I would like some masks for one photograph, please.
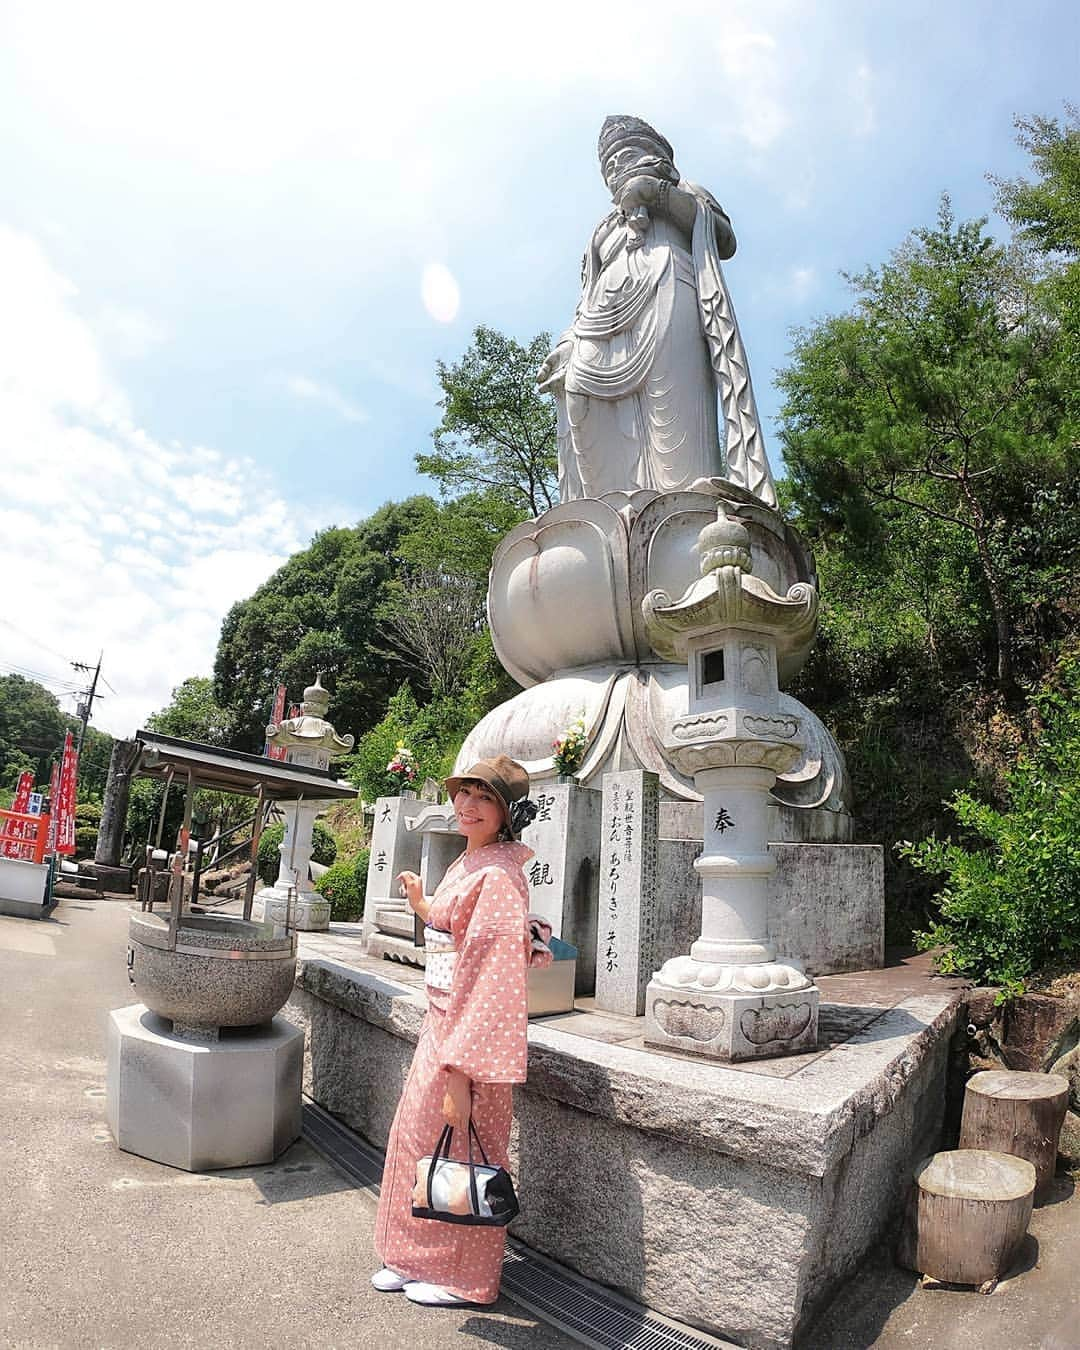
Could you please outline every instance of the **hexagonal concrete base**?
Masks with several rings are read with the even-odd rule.
[[[224,1029],[220,1040],[210,1044],[189,1042],[173,1034],[170,1023],[150,1012],[142,1003],[112,1011],[108,1028],[106,1106],[108,1124],[120,1149],[191,1172],[269,1163],[300,1136],[304,1031],[280,1017],[264,1027]]]
[[[675,1048],[724,1062],[776,1057],[813,1049],[817,1042],[819,990],[813,986],[800,990],[765,993],[720,993],[698,989],[678,990],[652,980],[646,988],[645,1039],[646,1044]]]

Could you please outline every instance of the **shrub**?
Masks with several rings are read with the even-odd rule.
[[[81,858],[94,857],[102,814],[102,803],[96,797],[77,802],[76,809],[75,832],[76,857]]]
[[[401,788],[400,776],[389,771],[387,766],[394,760],[399,742],[404,742],[415,759],[417,771],[413,786],[418,790],[426,778],[442,779],[451,773],[455,756],[466,735],[482,714],[468,693],[439,699],[420,708],[407,683],[403,684],[390,701],[384,718],[360,740],[355,754],[344,763],[351,781],[357,785],[364,799],[370,802],[381,796],[397,795]]]
[[[260,837],[257,868],[260,880],[266,885],[273,885],[277,878],[280,861],[280,848],[285,832],[285,822],[275,822],[264,829]],[[333,864],[337,855],[337,843],[332,833],[323,822],[316,820],[313,827],[313,840],[312,861],[327,865]]]
[[[916,845],[905,843],[898,848],[917,868],[946,876],[938,922],[915,938],[922,949],[941,947],[936,963],[943,972],[967,975],[981,982],[1000,986],[1002,1000],[1022,993],[1028,976],[1049,963],[1080,958],[1080,652],[1061,661],[1050,684],[1035,698],[1033,710],[1040,732],[1005,778],[1006,809],[998,811],[963,790],[952,797],[951,808],[970,837],[962,843],[932,837]]]
[[[331,902],[331,920],[338,922],[356,921],[362,917],[366,890],[369,850],[364,848],[359,855],[353,858],[339,860],[332,865],[316,884],[316,890]]]

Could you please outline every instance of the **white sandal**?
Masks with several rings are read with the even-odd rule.
[[[384,1267],[371,1276],[371,1283],[375,1289],[384,1292],[398,1292],[403,1290],[410,1281],[408,1276],[403,1275],[389,1267]]]
[[[405,1288],[406,1298],[415,1303],[430,1306],[438,1306],[475,1305],[473,1300],[454,1294],[442,1287],[431,1283],[410,1281]]]

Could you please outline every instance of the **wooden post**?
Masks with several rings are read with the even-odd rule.
[[[1010,1155],[982,1150],[964,1149],[934,1154],[915,1168],[913,1193],[904,1237],[898,1256],[899,1263],[941,1282],[983,1286],[992,1284],[1009,1269],[1024,1238],[1032,1212],[1036,1169],[1027,1161]]]
[[[1062,1075],[994,1070],[976,1073],[966,1084],[960,1139],[960,1148],[989,1149],[1022,1157],[1035,1166],[1037,1182],[1034,1203],[1045,1201],[1051,1189],[1056,1163],[1059,1136],[1068,1102],[1069,1082]]]

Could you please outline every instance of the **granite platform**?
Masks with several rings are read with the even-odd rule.
[[[931,977],[922,961],[879,970],[821,978],[820,1043],[801,1056],[721,1066],[644,1044],[644,1019],[598,1011],[593,1000],[577,999],[574,1011],[529,1023],[529,1082],[516,1090],[512,1164],[523,1209],[512,1233],[530,1246],[668,1316],[750,1347],[790,1347],[879,1236],[898,1206],[912,1164],[936,1148],[942,1124],[949,1047],[958,1020],[959,984]],[[302,935],[296,989],[283,1014],[307,1029],[306,1091],[379,1148],[384,1147],[425,1008],[421,971],[363,955],[359,925],[332,925],[330,933]]]

